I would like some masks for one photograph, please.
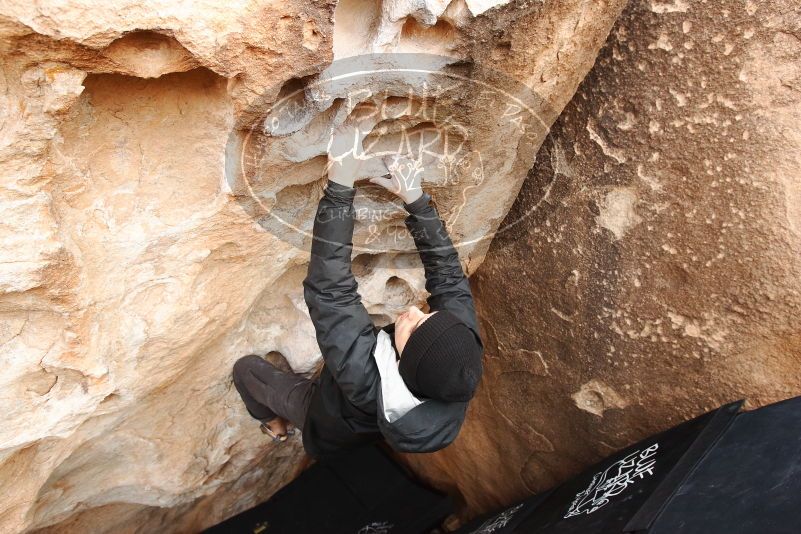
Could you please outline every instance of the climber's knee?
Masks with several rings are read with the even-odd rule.
[[[241,382],[242,380],[249,371],[254,368],[254,364],[263,360],[257,355],[252,355],[252,354],[240,358],[236,361],[233,367],[233,378],[235,382]]]

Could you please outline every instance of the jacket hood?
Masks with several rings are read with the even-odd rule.
[[[431,452],[439,450],[447,446],[456,438],[464,421],[468,402],[446,402],[433,399],[428,399],[391,423],[385,419],[382,395],[380,389],[377,397],[378,409],[377,418],[379,430],[393,449],[404,452]]]
[[[468,401],[462,402],[448,402],[435,399],[420,399],[425,401],[391,423],[384,416],[384,406],[381,388],[377,390],[377,422],[380,432],[393,449],[404,452],[433,452],[446,447],[455,439],[459,432],[465,418]],[[397,351],[394,342],[394,323],[379,329],[386,331],[390,336],[393,348]]]

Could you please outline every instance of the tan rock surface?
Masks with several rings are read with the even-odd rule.
[[[796,1],[774,0],[763,2],[663,2],[633,1],[615,26],[595,66],[553,128],[504,225],[511,229],[497,236],[473,281],[487,344],[485,377],[463,433],[451,447],[436,454],[406,458],[420,473],[444,488],[461,491],[472,514],[499,506],[551,486],[615,450],[726,402],[746,397],[749,408],[801,394],[801,106],[801,11]]]
[[[0,5],[0,166],[0,304],[0,408],[6,413],[0,433],[0,531],[117,532],[194,531],[265,499],[294,475],[303,458],[299,438],[279,448],[269,445],[245,412],[229,380],[233,361],[248,353],[281,352],[296,372],[311,371],[321,363],[300,291],[309,240],[267,232],[243,180],[251,125],[264,123],[273,102],[312,82],[333,60],[368,52],[410,52],[447,54],[456,72],[485,64],[532,88],[544,99],[534,111],[548,125],[584,77],[624,2],[476,2],[389,2],[293,3],[121,1],[74,0],[68,3],[8,1]],[[475,84],[442,107],[460,118],[467,155],[481,154],[484,174],[479,182],[457,171],[455,183],[433,179],[429,185],[457,240],[492,233],[511,206],[542,139],[541,131],[526,139],[511,120],[498,120],[498,108],[477,101]],[[301,116],[277,137],[264,136],[256,191],[297,225],[308,225],[322,185],[326,128],[345,120],[348,110],[338,101],[308,92],[299,97]],[[423,297],[420,271],[408,249],[358,256],[356,264],[366,303],[378,321],[391,320],[398,309]],[[405,127],[437,135],[448,126],[402,113],[382,125],[384,139],[397,140]],[[481,264],[489,241],[479,239],[461,249],[469,271]],[[360,207],[386,204],[386,197],[365,195],[358,200]],[[364,242],[372,228],[360,223],[356,242]],[[387,231],[401,223],[398,213],[378,228]],[[502,76],[479,80],[509,90]]]

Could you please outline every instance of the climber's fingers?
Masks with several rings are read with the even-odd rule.
[[[380,115],[368,105],[361,105],[347,115],[339,126],[335,127],[333,134],[340,137],[346,138],[348,142],[360,147],[363,140],[371,133],[375,126],[381,119]]]
[[[396,181],[391,178],[381,177],[374,177],[368,180],[372,183],[381,186],[389,191],[397,194],[400,189]]]
[[[403,156],[396,154],[385,156],[381,158],[383,162],[387,168],[391,175],[396,176],[398,172],[402,167],[409,159]]]
[[[422,167],[418,161],[404,155],[398,155],[397,154],[390,156],[385,156],[383,160],[388,169],[393,176],[399,176],[407,179],[422,172]]]
[[[393,181],[391,178],[383,177],[374,177],[369,179],[370,182],[385,188],[391,188],[393,185]]]
[[[367,159],[372,156],[367,154],[363,145],[363,141],[371,132],[374,126],[375,119],[364,119],[359,122],[351,121],[345,122],[334,130],[329,140],[328,149],[329,158],[338,160],[344,157],[349,157],[361,160]]]
[[[357,132],[356,137],[359,144],[371,133],[378,121],[376,117],[367,116],[369,117],[357,120],[354,126]]]

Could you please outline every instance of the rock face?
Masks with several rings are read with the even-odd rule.
[[[549,487],[621,447],[729,401],[745,398],[750,408],[801,394],[801,16],[798,3],[787,0],[760,2],[662,2],[632,1],[615,26],[594,67],[552,129],[514,205],[473,280],[487,345],[485,376],[463,432],[450,448],[430,455],[405,457],[418,471],[443,488],[461,492],[472,514]]]
[[[0,164],[0,303],[1,405],[5,415],[0,433],[0,531],[117,532],[194,531],[261,501],[296,474],[303,457],[299,439],[276,448],[268,444],[242,406],[229,378],[233,361],[247,353],[279,352],[296,372],[312,372],[321,362],[301,293],[309,242],[307,232],[323,183],[327,131],[348,119],[356,103],[383,106],[393,112],[376,123],[370,139],[398,147],[410,132],[437,145],[450,123],[412,111],[434,101],[445,115],[458,118],[462,165],[450,175],[432,173],[428,186],[458,241],[469,272],[483,261],[490,237],[510,208],[551,122],[571,97],[593,61],[625,1],[473,2],[304,2],[268,3],[121,1],[76,0],[72,2],[4,2],[0,10]],[[365,302],[377,321],[391,321],[399,309],[424,298],[417,256],[386,241],[403,217],[397,210],[384,220],[359,222],[356,241],[364,245],[375,232],[385,241],[354,259]],[[425,92],[425,86],[371,77],[371,92],[355,99],[347,83],[331,93],[311,90],[331,65],[357,55],[401,52],[448,57],[440,65],[472,82],[447,99]],[[482,97],[480,82],[499,90],[511,90],[514,83],[526,85],[536,97],[529,115],[541,122],[527,131],[503,102]],[[390,205],[387,198],[369,190],[356,201],[359,208]],[[278,100],[296,104],[289,120],[273,107]],[[266,209],[295,231],[276,231]]]

